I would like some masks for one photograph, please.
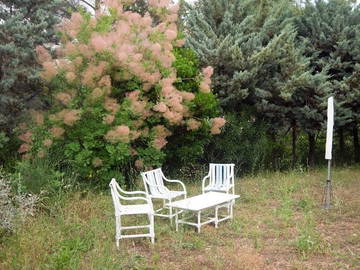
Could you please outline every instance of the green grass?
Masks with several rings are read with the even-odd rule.
[[[321,206],[324,180],[326,176],[326,169],[308,172],[271,173],[237,179],[236,188],[241,197],[236,203],[233,220],[220,223],[218,230],[211,225],[203,226],[200,235],[191,227],[181,225],[178,233],[167,219],[155,218],[156,243],[153,247],[148,239],[122,240],[118,251],[115,246],[114,235],[115,230],[113,206],[109,192],[99,193],[90,192],[73,194],[55,211],[40,213],[26,222],[17,233],[4,240],[0,247],[0,269],[164,269],[335,269],[360,269],[360,198],[358,194],[360,179],[360,168],[336,169],[333,174],[334,182],[333,208],[324,211]],[[200,194],[201,184],[199,179],[197,185],[187,184],[190,195]],[[142,219],[132,218],[128,222],[141,223]]]

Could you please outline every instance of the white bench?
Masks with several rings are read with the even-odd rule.
[[[192,197],[174,202],[169,203],[166,205],[175,209],[175,213],[176,231],[178,231],[178,224],[185,224],[197,227],[199,234],[201,226],[210,223],[214,223],[216,228],[218,227],[218,223],[228,219],[232,219],[233,215],[233,206],[236,198],[241,197],[238,195],[229,194],[218,192],[208,192],[203,194]],[[194,212],[197,216],[197,223],[187,221],[187,220],[179,218],[179,214],[187,212],[186,211]],[[201,213],[205,210],[212,209],[210,208],[214,208],[214,216],[210,217],[206,220],[202,222],[201,219]],[[223,217],[219,218],[218,213],[218,209],[222,207],[227,207],[228,211],[227,215]]]

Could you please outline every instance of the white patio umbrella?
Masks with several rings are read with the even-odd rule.
[[[329,97],[328,99],[327,116],[327,125],[326,144],[325,155],[325,159],[328,160],[328,174],[324,192],[324,208],[326,209],[330,208],[332,192],[331,173],[332,148],[333,141],[333,137],[334,115],[334,101],[333,97]]]

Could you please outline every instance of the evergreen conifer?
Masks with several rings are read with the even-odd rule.
[[[345,153],[345,134],[346,130],[353,132],[354,144],[356,160],[360,161],[360,153],[358,137],[359,107],[360,109],[359,73],[360,45],[360,10],[358,6],[354,6],[353,1],[343,0],[316,0],[315,2],[311,1],[307,1],[300,15],[296,21],[299,37],[306,42],[306,55],[311,57],[311,66],[315,72],[321,72],[325,70],[329,75],[331,93],[335,96],[336,104],[336,120],[335,125],[339,137],[340,161]]]
[[[41,90],[38,73],[40,66],[36,63],[35,50],[36,45],[43,45],[56,42],[56,37],[54,27],[60,21],[59,18],[67,14],[67,3],[63,0],[50,0],[46,1],[30,0],[1,0],[0,3],[0,129],[9,133],[15,124],[15,120],[24,110],[29,105],[34,106],[34,101]]]
[[[324,107],[320,106],[326,97],[326,73],[313,74],[310,70],[308,58],[304,56],[304,45],[296,40],[297,35],[293,21],[296,10],[296,6],[289,0],[269,1],[262,0],[256,1],[224,0],[217,0],[211,1],[199,0],[190,10],[185,23],[187,27],[187,43],[199,56],[203,65],[210,65],[214,67],[213,86],[215,91],[220,97],[224,110],[231,112],[240,112],[245,104],[256,108],[256,117],[266,121],[271,124],[268,132],[274,142],[279,131],[293,127],[293,165],[295,161],[296,127],[304,128],[308,133],[311,142],[315,133],[321,126],[324,120]],[[311,143],[309,152],[312,156],[309,160],[313,160],[313,142]]]

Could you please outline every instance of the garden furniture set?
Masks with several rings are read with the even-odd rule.
[[[153,244],[155,239],[154,226],[154,216],[166,217],[170,219],[171,224],[174,217],[177,232],[179,224],[185,224],[195,226],[200,234],[201,226],[209,223],[213,223],[217,229],[219,222],[233,218],[233,207],[235,200],[239,195],[234,195],[234,164],[218,164],[210,163],[209,172],[202,180],[202,194],[187,198],[187,193],[185,185],[180,180],[171,180],[165,177],[161,168],[141,173],[143,181],[145,187],[145,191],[137,191],[129,192],[122,189],[113,177],[110,183],[110,187],[115,210],[116,232],[115,238],[117,247],[119,247],[119,240],[124,238],[149,237]],[[149,220],[149,224],[138,226],[122,226],[122,217],[127,215],[147,215]],[[133,234],[123,234],[123,231],[133,229],[147,229],[149,233]],[[171,190],[165,186],[166,182],[179,184],[181,190]],[[154,210],[153,203],[153,199],[159,199],[163,201],[163,207]],[[195,214],[196,222],[190,222],[186,214]],[[219,209],[227,208],[227,214],[223,216],[219,215]],[[213,212],[202,221],[202,214],[210,211]],[[129,202],[142,201],[142,204],[135,203],[129,204]]]

